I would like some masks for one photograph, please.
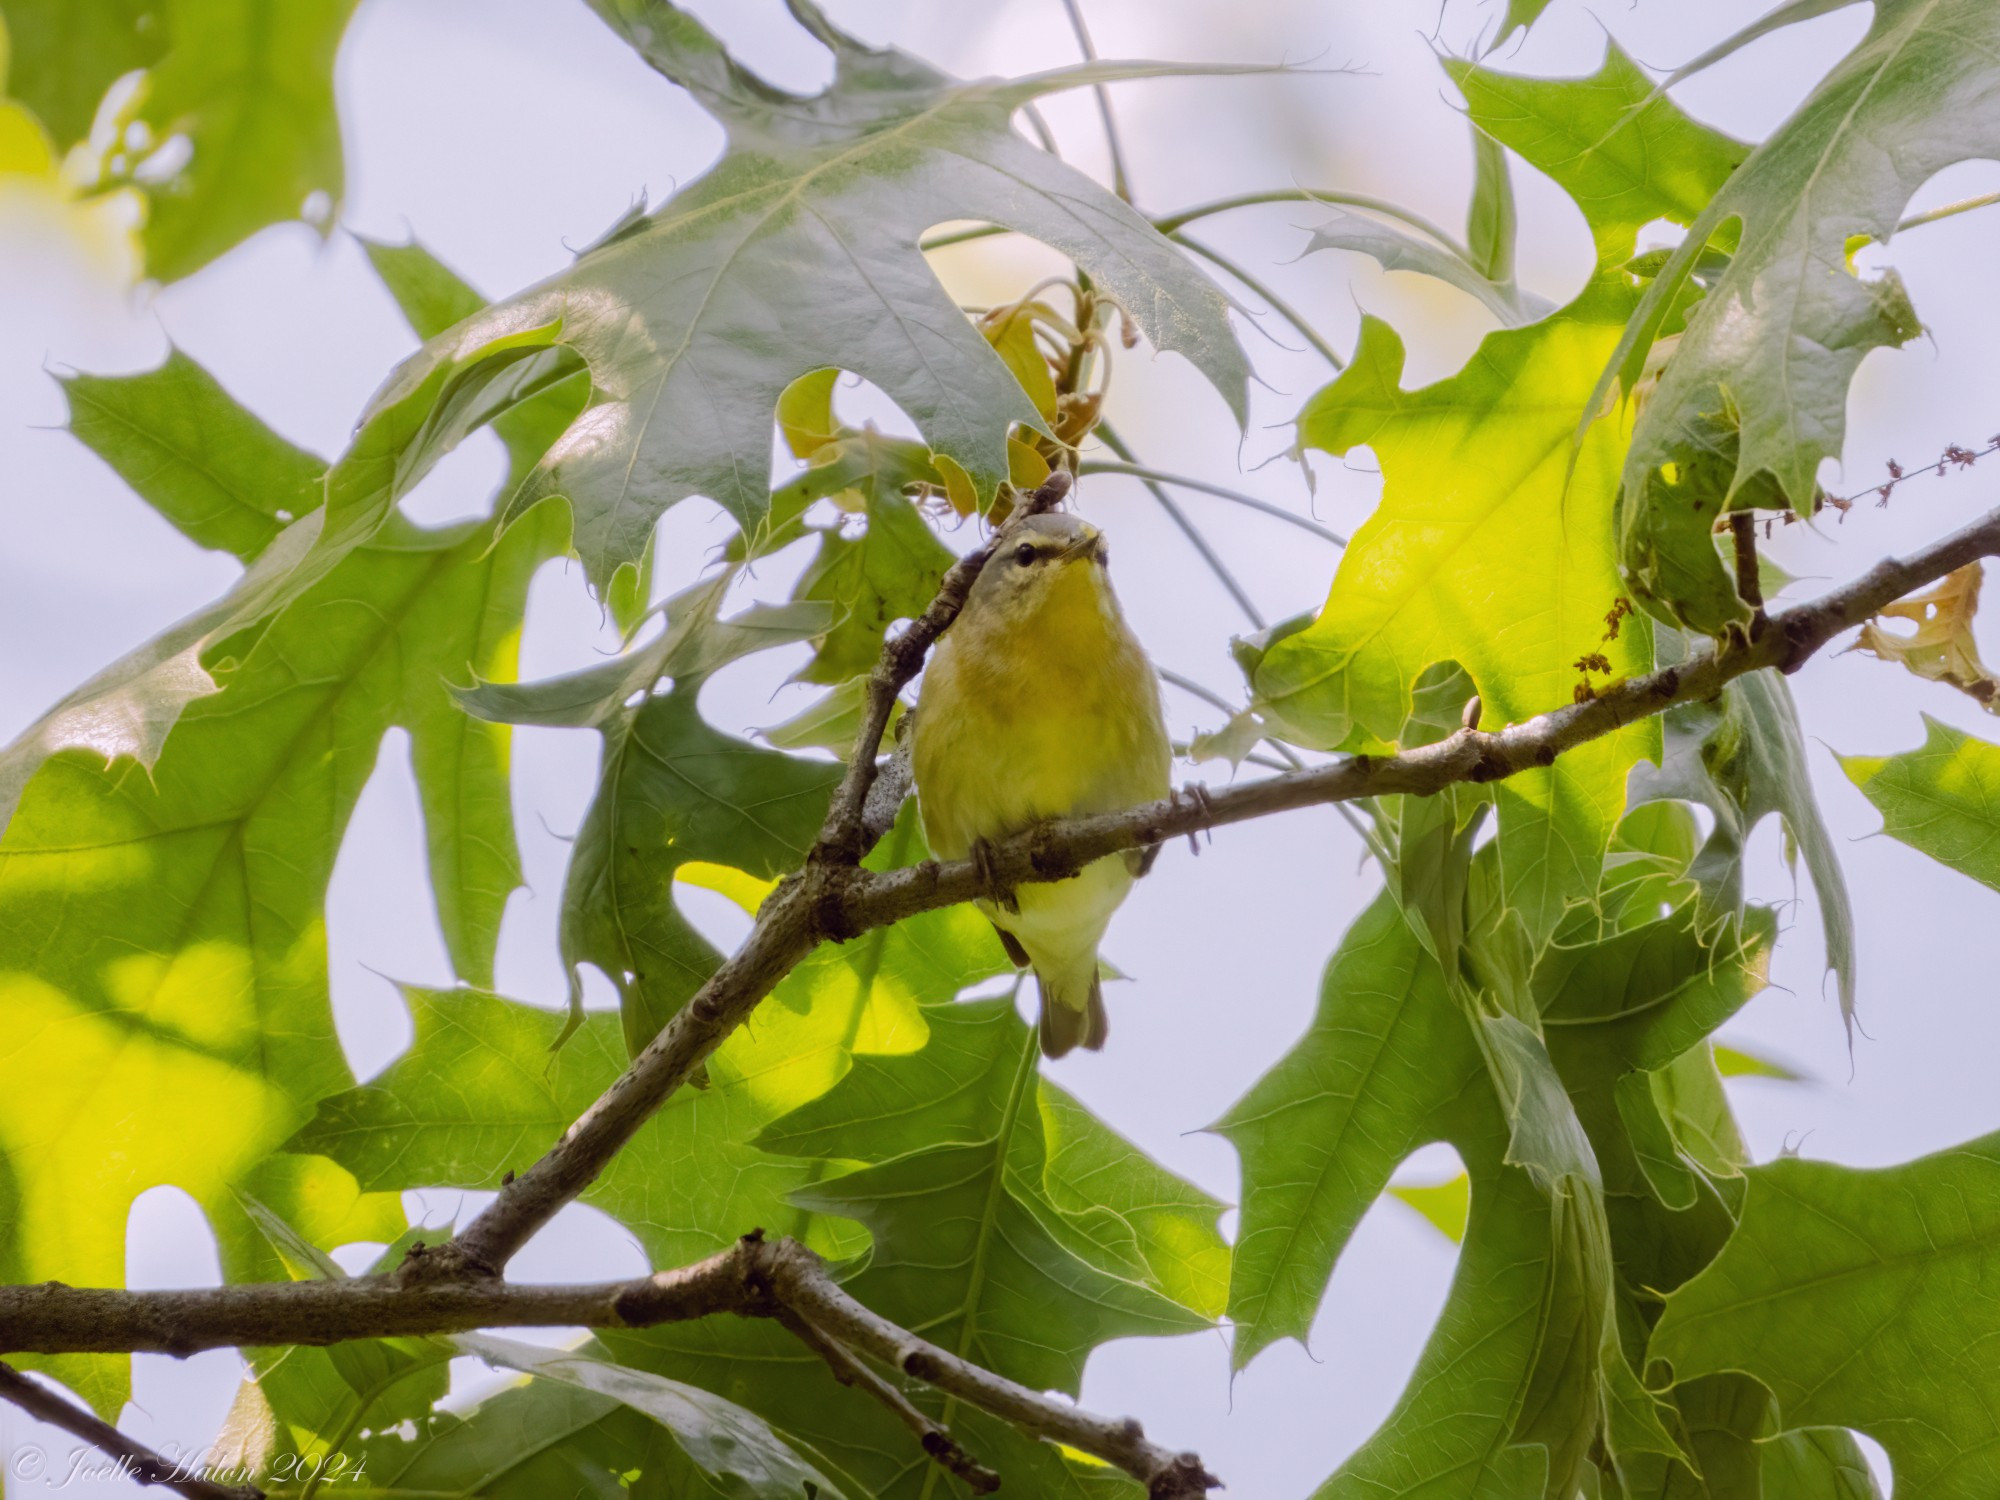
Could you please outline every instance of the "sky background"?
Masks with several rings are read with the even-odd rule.
[[[54,369],[137,372],[178,344],[282,434],[331,457],[374,388],[415,342],[351,238],[278,226],[166,291],[131,290],[116,245],[36,193],[0,185],[0,743],[81,679],[228,587],[237,566],[182,539],[65,433]],[[349,187],[340,223],[373,239],[417,238],[488,295],[503,295],[558,270],[645,190],[656,200],[701,173],[722,146],[720,129],[573,0],[362,0],[337,63]],[[1823,970],[1817,910],[1787,872],[1774,819],[1754,843],[1753,892],[1788,904],[1771,986],[1722,1035],[1804,1069],[1814,1083],[1732,1082],[1731,1094],[1758,1160],[1786,1151],[1863,1166],[1902,1160],[2000,1128],[1990,1080],[2000,1026],[1987,938],[2000,898],[1891,841],[1832,756],[1914,748],[1923,711],[1977,733],[1993,727],[1970,700],[1862,656],[1816,659],[1793,683],[1859,921],[1860,1029],[1851,1056]],[[1103,55],[1353,68],[1268,78],[1137,82],[1113,90],[1138,203],[1156,213],[1248,190],[1301,185],[1387,196],[1449,227],[1462,224],[1472,175],[1469,133],[1437,53],[1466,53],[1497,24],[1498,0],[1084,0]],[[1225,830],[1195,859],[1173,847],[1114,924],[1105,953],[1133,979],[1111,994],[1115,1042],[1051,1070],[1121,1132],[1228,1202],[1238,1193],[1234,1152],[1204,1131],[1305,1029],[1326,959],[1379,880],[1339,817],[1320,809]],[[1201,1453],[1238,1496],[1303,1496],[1388,1413],[1445,1297],[1456,1247],[1388,1199],[1368,1215],[1341,1262],[1306,1348],[1275,1346],[1232,1383],[1222,1334],[1112,1344],[1090,1361],[1083,1400]],[[2000,431],[1997,209],[1915,230],[1868,258],[1897,268],[1932,332],[1903,350],[1870,354],[1853,388],[1845,463],[1822,477],[1841,492]],[[1367,453],[1312,461],[1316,492],[1286,458],[1290,416],[1331,373],[1320,359],[1243,329],[1263,379],[1246,436],[1188,364],[1140,349],[1117,362],[1108,414],[1149,463],[1250,491],[1346,532],[1368,513],[1381,485]],[[349,830],[328,903],[335,1018],[356,1074],[370,1077],[408,1045],[411,1027],[391,981],[451,982],[425,882],[406,738],[392,733]],[[1364,310],[1390,320],[1408,343],[1410,386],[1451,374],[1494,324],[1469,297],[1340,251],[1299,258],[1318,211],[1285,203],[1208,220],[1203,236],[1264,276],[1344,351]],[[1083,483],[1080,509],[1117,538],[1116,581],[1135,627],[1159,663],[1238,698],[1227,640],[1251,624],[1136,483],[1102,476]],[[507,909],[497,987],[552,1008],[565,996],[554,936],[564,862],[594,780],[595,735],[523,728],[515,738],[515,799],[529,885]],[[899,44],[962,76],[1032,72],[1076,60],[1060,0],[828,0],[832,18],[866,40]],[[1762,8],[1710,0],[1555,1],[1540,26],[1492,60],[1513,71],[1562,76],[1595,70],[1608,35],[1653,69],[1684,63]],[[1767,134],[1867,27],[1866,5],[1769,37],[1673,92],[1697,119],[1749,139]],[[1887,511],[1863,503],[1839,525],[1784,530],[1769,551],[1809,591],[1956,526],[1994,503],[1991,473],[1905,485]],[[1283,523],[1191,494],[1183,502],[1270,620],[1320,604],[1337,551]],[[154,1445],[199,1448],[215,1434],[241,1368],[225,1350],[185,1362],[139,1356],[126,1427]],[[527,678],[587,665],[616,644],[575,567],[553,563],[533,585],[521,667]],[[1559,303],[1582,285],[1591,257],[1582,216],[1554,185],[1517,161],[1523,283]],[[164,1187],[138,1201],[128,1231],[131,1286],[215,1283],[215,1249],[191,1199]],[[795,90],[824,83],[828,58],[771,0],[688,0],[747,64]],[[594,1211],[573,1207],[514,1263],[522,1279],[588,1279],[644,1269],[629,1236]],[[941,254],[939,272],[962,302],[1007,301],[1060,264],[1039,246],[999,239]],[[810,693],[784,684],[803,648],[733,667],[703,695],[709,716],[735,731],[777,723]],[[503,468],[497,441],[482,434],[446,460],[407,504],[426,523],[481,513]],[[728,528],[718,508],[694,499],[662,523],[658,593],[692,581]],[[1044,105],[1066,156],[1100,175],[1106,160],[1090,97],[1073,93]],[[1934,178],[1913,209],[2000,188],[2000,167],[1974,162]],[[0,1451],[34,1442],[65,1456],[75,1445],[0,1407]],[[804,561],[797,549],[760,566],[755,593],[781,598]],[[412,1196],[412,1213],[441,1223],[485,1201],[459,1193]],[[1218,722],[1218,712],[1176,691],[1168,706],[1177,737]],[[907,425],[871,390],[842,393],[849,416]],[[1435,1147],[1404,1169],[1412,1182],[1452,1176],[1451,1152]],[[731,932],[720,903],[701,910],[720,938]],[[71,1490],[141,1493],[115,1480]],[[9,1477],[8,1496],[46,1492]]]

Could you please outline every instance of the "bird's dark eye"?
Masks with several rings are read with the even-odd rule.
[[[1037,549],[1030,543],[1023,543],[1016,549],[1015,557],[1018,564],[1025,566],[1033,564],[1039,556]]]
[[[1097,562],[1102,566],[1108,566],[1109,559],[1108,544],[1101,535],[1097,540],[1095,549]]]

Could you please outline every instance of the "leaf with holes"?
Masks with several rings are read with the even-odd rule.
[[[1933,175],[1957,162],[2000,154],[2000,79],[1990,62],[2000,44],[2000,12],[1984,0],[1880,0],[1867,34],[1714,197],[1650,284],[1580,417],[1591,421],[1614,385],[1633,390],[1651,348],[1711,242],[1722,243],[1731,257],[1695,310],[1637,420],[1622,479],[1619,520],[1623,565],[1638,597],[1662,616],[1711,632],[1727,622],[1689,604],[1722,588],[1722,565],[1708,546],[1707,521],[1656,512],[1686,507],[1677,488],[1653,480],[1715,449],[1715,425],[1725,426],[1731,451],[1723,498],[1735,505],[1759,498],[1745,487],[1765,482],[1801,516],[1813,511],[1819,465],[1842,451],[1850,380],[1870,350],[1903,344],[1922,329],[1894,270],[1862,276],[1848,258],[1856,236],[1888,242],[1911,196]],[[1686,578],[1708,581],[1691,592]]]
[[[688,89],[727,129],[729,148],[709,173],[581,256],[570,269],[447,333],[396,375],[381,400],[397,400],[443,365],[511,333],[560,323],[560,341],[588,363],[597,395],[521,493],[516,508],[557,493],[571,504],[577,546],[599,588],[641,555],[658,515],[688,494],[708,495],[753,530],[767,514],[773,411],[795,378],[825,367],[850,370],[878,384],[912,417],[931,448],[959,465],[986,495],[1007,475],[1008,424],[1043,425],[1032,403],[986,341],[937,284],[916,243],[929,226],[956,218],[991,221],[1039,238],[1074,259],[1129,310],[1158,347],[1187,354],[1244,417],[1247,369],[1218,290],[1131,208],[1012,131],[1012,114],[1045,93],[1108,79],[1190,70],[1157,65],[1095,66],[1004,82],[958,83],[903,52],[868,48],[839,32],[801,0],[793,13],[835,55],[834,83],[815,97],[786,95],[744,71],[692,17],[661,0],[598,0],[598,11],[660,72]]]
[[[1743,1371],[1769,1388],[1785,1427],[1847,1427],[1870,1434],[1889,1452],[1899,1490],[1945,1500],[1981,1500],[2000,1486],[2000,1375],[1988,1353],[2000,1329],[1991,1287],[2000,1270],[2000,1137],[1989,1136],[1900,1166],[1870,1171],[1786,1158],[1752,1170],[1739,1225],[1713,1264],[1670,1296],[1647,1352],[1681,1383],[1718,1371]]]

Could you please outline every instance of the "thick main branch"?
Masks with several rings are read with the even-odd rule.
[[[438,1335],[498,1326],[581,1326],[598,1329],[644,1328],[722,1315],[772,1319],[789,1328],[836,1370],[915,1427],[933,1459],[985,1490],[993,1478],[859,1356],[1016,1424],[1029,1434],[1088,1452],[1146,1484],[1156,1500],[1197,1500],[1213,1482],[1193,1455],[1177,1454],[1149,1441],[1136,1421],[1103,1417],[975,1366],[864,1307],[838,1285],[819,1256],[790,1238],[768,1241],[755,1232],[700,1263],[632,1280],[578,1285],[515,1285],[492,1280],[406,1285],[381,1277],[159,1291],[71,1288],[57,1283],[0,1287],[0,1352],[152,1352],[180,1356],[220,1347],[326,1344],[350,1340]],[[0,1365],[0,1393],[111,1451],[145,1453],[113,1430]],[[187,1492],[216,1500],[241,1500],[242,1493],[211,1486]]]

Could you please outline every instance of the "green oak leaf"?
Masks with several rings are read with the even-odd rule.
[[[312,194],[326,194],[329,223],[343,195],[343,167],[333,85],[334,56],[356,0],[347,0],[161,0],[169,48],[147,75],[138,111],[157,142],[183,137],[191,148],[187,162],[160,182],[139,179],[149,202],[144,238],[148,273],[165,282],[189,275],[268,224],[299,218]]]
[[[288,524],[317,507],[326,461],[289,443],[236,403],[201,366],[175,348],[160,368],[140,375],[108,378],[76,374],[61,380],[70,408],[70,431],[146,498],[163,517],[200,546],[229,552],[248,564],[264,551]]]
[[[1607,43],[1605,61],[1594,75],[1571,79],[1549,79],[1508,74],[1458,60],[1443,64],[1464,95],[1474,124],[1556,181],[1581,209],[1592,234],[1599,267],[1619,266],[1633,255],[1639,230],[1658,219],[1691,225],[1753,148],[1689,119],[1615,43]]]
[[[922,1007],[930,1039],[919,1052],[861,1058],[836,1088],[768,1127],[758,1139],[767,1150],[810,1163],[820,1180],[793,1195],[802,1209],[865,1225],[873,1248],[844,1272],[845,1289],[873,1309],[948,1349],[1038,1389],[1076,1390],[1088,1351],[1109,1338],[1202,1329],[1216,1309],[1226,1251],[1214,1227],[1221,1206],[1151,1162],[1037,1074],[1034,1035],[1005,998]],[[757,1410],[794,1441],[849,1474],[862,1494],[912,1498],[931,1492],[928,1459],[872,1403],[832,1392],[823,1376],[765,1330],[724,1327],[709,1322],[613,1340],[669,1374],[708,1386]],[[1066,1497],[1133,1492],[1122,1475],[1073,1463],[1056,1449],[934,1393],[910,1393],[1023,1493]]]
[[[293,484],[313,460],[272,436],[198,369],[178,361],[164,373],[87,383],[85,435],[171,519],[194,532],[216,525],[257,558],[231,597],[133,656],[200,673],[202,688],[179,714],[144,717],[144,684],[91,684],[47,721],[99,732],[29,739],[8,768],[20,801],[0,843],[0,901],[17,919],[0,930],[0,976],[20,1047],[61,1037],[64,1056],[13,1065],[21,1081],[0,1108],[0,1147],[11,1208],[0,1242],[0,1273],[20,1281],[58,1273],[105,1286],[121,1281],[127,1208],[138,1194],[162,1182],[183,1186],[211,1216],[232,1278],[262,1269],[271,1254],[242,1213],[239,1193],[267,1202],[314,1237],[358,1219],[356,1238],[392,1238],[402,1221],[394,1199],[355,1199],[352,1179],[329,1163],[269,1155],[325,1095],[349,1083],[328,1010],[323,899],[345,823],[391,725],[408,728],[427,819],[439,912],[454,959],[466,973],[489,972],[502,905],[516,882],[504,732],[465,718],[446,693],[446,678],[510,673],[529,577],[560,545],[552,513],[496,543],[490,522],[428,531],[397,520],[290,598],[272,583],[296,563],[317,513],[260,540],[253,503],[209,505],[215,493],[255,496],[265,482]],[[124,1379],[119,1361],[65,1361],[93,1402],[116,1404]],[[201,451],[208,491],[174,455],[175,443],[204,426],[240,439]],[[255,630],[227,629],[241,600],[258,600]],[[89,1101],[116,1095],[115,1112]]]
[[[1788,685],[1780,674],[1766,668],[1733,681],[1715,699],[1674,707],[1665,716],[1665,749],[1658,767],[1639,765],[1632,774],[1631,799],[1635,806],[1669,798],[1704,806],[1714,816],[1712,829],[1686,871],[1700,891],[1700,921],[1705,932],[1733,919],[1743,906],[1745,849],[1752,830],[1767,814],[1779,813],[1786,831],[1788,853],[1802,851],[1820,904],[1828,966],[1836,977],[1843,1019],[1851,1025],[1855,1004],[1856,969],[1853,912],[1834,844],[1812,791],[1804,741]],[[1686,638],[1664,625],[1656,632],[1661,665],[1672,665],[1686,658]]]
[[[297,1346],[245,1350],[249,1368],[224,1428],[244,1428],[233,1440],[241,1447],[264,1450],[237,1452],[232,1460],[257,1472],[273,1452],[324,1456],[335,1463],[351,1441],[362,1434],[425,1418],[449,1388],[448,1364],[454,1353],[451,1341],[442,1338],[416,1337],[349,1341],[321,1347]],[[293,1280],[344,1280],[348,1277],[331,1256],[267,1204],[243,1194],[240,1204]],[[394,1269],[423,1230],[412,1228],[397,1236],[369,1269],[371,1275]]]
[[[1614,419],[1573,442],[1574,418],[1637,296],[1622,267],[1644,223],[1694,217],[1748,149],[1692,122],[1615,49],[1593,77],[1522,80],[1463,63],[1448,64],[1478,130],[1552,176],[1579,203],[1598,246],[1599,273],[1572,304],[1528,326],[1494,332],[1461,373],[1415,392],[1402,389],[1402,343],[1386,325],[1367,318],[1353,364],[1308,402],[1299,419],[1299,445],[1338,454],[1367,444],[1385,473],[1384,500],[1353,537],[1319,617],[1261,647],[1252,671],[1259,706],[1296,736],[1321,746],[1394,740],[1419,674],[1435,660],[1457,659],[1478,685],[1488,726],[1524,720],[1570,699],[1580,680],[1578,660],[1601,652],[1616,677],[1651,666],[1647,632],[1628,626],[1609,638],[1606,618],[1622,591],[1611,518],[1623,435]],[[1590,899],[1622,803],[1625,768],[1657,747],[1657,730],[1646,724],[1499,788],[1501,854],[1509,897],[1538,948],[1572,902]]]
[[[231,1275],[244,1267],[233,1194],[322,1097],[348,1084],[328,1005],[323,900],[343,828],[391,724],[405,723],[418,741],[453,732],[445,675],[507,668],[529,575],[551,548],[545,524],[525,525],[495,548],[487,525],[426,532],[398,521],[273,621],[243,660],[217,672],[220,689],[187,708],[152,767],[66,750],[40,765],[0,843],[0,902],[14,918],[0,929],[0,990],[15,1025],[0,1132],[13,1209],[0,1236],[0,1272],[18,1282],[56,1275],[91,1284],[121,1283],[128,1206],[161,1182],[183,1186],[217,1223]],[[418,751],[420,774],[453,777],[431,800],[473,825],[500,862],[511,842],[502,744],[456,738],[451,755]],[[441,907],[470,963],[489,963],[506,877],[462,865],[437,870]]]
[[[1787,1158],[1748,1171],[1748,1193],[1735,1231],[1709,1268],[1670,1295],[1648,1348],[1649,1361],[1678,1383],[1725,1371],[1742,1372],[1767,1387],[1785,1427],[1846,1427],[1870,1434],[1888,1450],[1899,1491],[1947,1500],[1989,1496],[2000,1483],[2000,1377],[1989,1351],[1997,1332],[1991,1282],[2000,1269],[2000,1137],[1989,1136],[1900,1166],[1869,1171]]]
[[[1417,391],[1402,388],[1403,345],[1389,325],[1367,317],[1350,367],[1310,400],[1300,416],[1300,444],[1338,455],[1364,444],[1374,451],[1386,476],[1383,501],[1350,540],[1319,618],[1265,649],[1253,682],[1261,706],[1294,736],[1320,746],[1396,739],[1419,674],[1434,661],[1456,659],[1469,672],[1480,694],[1488,727],[1522,721],[1568,700],[1579,677],[1575,660],[1600,649],[1620,676],[1649,667],[1646,633],[1629,629],[1605,643],[1605,619],[1619,593],[1608,513],[1618,449],[1612,423],[1600,425],[1571,473],[1568,413],[1622,322],[1625,298],[1616,285],[1600,282],[1571,307],[1527,328],[1491,334],[1462,373]],[[1656,730],[1642,724],[1578,749],[1547,770],[1533,770],[1500,786],[1501,848],[1509,892],[1535,942],[1546,940],[1568,903],[1589,897],[1622,802],[1626,769],[1655,743]]]
[[[1043,240],[1076,261],[1132,313],[1157,346],[1186,353],[1220,389],[1242,419],[1248,364],[1227,324],[1223,295],[1131,208],[1012,131],[1013,113],[1047,91],[1178,70],[1161,65],[1091,66],[1006,82],[958,83],[903,52],[871,49],[838,32],[802,0],[793,13],[834,55],[834,82],[814,97],[789,96],[742,70],[696,20],[662,0],[597,0],[599,13],[658,70],[687,89],[728,131],[728,150],[707,174],[581,255],[571,268],[447,333],[395,375],[381,400],[397,401],[438,369],[499,338],[560,322],[560,341],[589,364],[596,396],[519,494],[518,508],[550,493],[567,497],[588,576],[602,589],[622,565],[636,564],[660,513],[689,494],[707,494],[752,530],[767,514],[773,409],[793,379],[824,367],[852,370],[876,383],[911,416],[930,447],[959,465],[987,495],[1007,474],[1007,425],[1043,422],[1005,365],[937,283],[916,244],[925,229],[954,218],[993,221]]]
[[[930,1039],[920,1051],[862,1059],[835,1090],[767,1127],[757,1139],[764,1150],[820,1161],[882,1165],[932,1147],[1006,1149],[1008,1169],[1026,1185],[1017,1189],[1056,1213],[1095,1246],[1091,1258],[1107,1261],[1185,1307],[1208,1316],[1221,1312],[1229,1256],[1215,1228],[1222,1205],[1161,1167],[1109,1129],[1068,1093],[1049,1080],[1036,1078],[1032,1101],[1017,1100],[1019,1021],[1008,998],[923,1007]],[[999,1142],[1003,1127],[1015,1133]]]
[[[416,1032],[411,1049],[367,1084],[326,1098],[287,1144],[290,1150],[328,1155],[376,1192],[445,1187],[494,1190],[506,1174],[528,1168],[619,1075],[627,1059],[617,1018],[592,1013],[553,1057],[550,1048],[565,1024],[557,1014],[478,990],[431,991],[405,988]],[[773,1005],[760,1015],[756,1037],[742,1031],[709,1061],[709,1088],[684,1090],[652,1120],[582,1197],[633,1230],[656,1266],[682,1265],[725,1246],[752,1227],[781,1224],[789,1215],[785,1195],[808,1179],[805,1172],[757,1152],[745,1144],[757,1129],[793,1103],[828,1087],[844,1064],[843,1036],[896,1005],[863,989],[804,1015]]]
[[[429,339],[484,308],[486,299],[418,243],[394,246],[364,239],[359,241],[376,273],[419,338]],[[589,380],[580,363],[551,362],[547,383],[494,417],[492,425],[509,454],[509,473],[503,484],[503,494],[516,488],[584,405],[589,393]]]
[[[34,111],[61,148],[82,139],[88,133],[108,87],[121,76],[154,65],[167,42],[160,0],[6,0],[0,7],[10,56],[0,85]]]
[[[1531,28],[1547,7],[1551,0],[1509,0],[1499,30],[1490,44],[1488,50],[1496,49],[1502,45],[1516,32]]]
[[[1885,1500],[1872,1471],[1850,1432],[1836,1428],[1801,1428],[1760,1442],[1762,1500]]]
[[[1379,898],[1349,931],[1325,973],[1318,1015],[1306,1036],[1212,1127],[1235,1147],[1243,1163],[1241,1222],[1231,1264],[1228,1311],[1234,1326],[1233,1367],[1240,1370],[1265,1347],[1283,1337],[1305,1340],[1340,1251],[1399,1163],[1422,1143],[1440,1111],[1477,1080],[1464,1046],[1465,1021],[1451,1001],[1438,967],[1420,947],[1394,902]],[[1442,1065],[1446,1057],[1461,1063],[1459,1072]]]
[[[1339,249],[1364,254],[1377,261],[1385,271],[1408,271],[1426,275],[1458,288],[1480,302],[1503,326],[1516,327],[1535,322],[1553,310],[1553,304],[1505,279],[1498,279],[1466,260],[1456,249],[1434,243],[1400,227],[1345,210],[1333,209],[1314,231],[1304,253]],[[1497,243],[1486,247],[1489,260],[1497,255]],[[1498,229],[1488,225],[1488,233],[1497,234]]]
[[[1551,1053],[1588,1131],[1605,1179],[1604,1205],[1611,1231],[1618,1330],[1631,1367],[1644,1365],[1646,1340],[1665,1295],[1708,1267],[1736,1225],[1746,1157],[1705,1038],[1763,986],[1777,922],[1769,909],[1753,908],[1731,942],[1720,949],[1702,941],[1692,910],[1686,905],[1669,916],[1582,947],[1553,950],[1534,980]],[[1738,1375],[1722,1374],[1677,1385],[1666,1393],[1669,1422],[1688,1455],[1639,1448],[1612,1452],[1612,1470],[1626,1494],[1722,1499],[1764,1491],[1772,1497],[1869,1495],[1850,1486],[1867,1465],[1845,1432],[1777,1434],[1778,1418],[1763,1387]]]
[[[1623,564],[1636,592],[1665,619],[1681,613],[1698,629],[1717,627],[1700,602],[1715,592],[1723,571],[1707,545],[1707,512],[1693,525],[1653,513],[1676,505],[1677,492],[1651,481],[1715,448],[1713,426],[1722,419],[1736,452],[1725,494],[1733,504],[1752,482],[1765,483],[1802,516],[1814,507],[1818,466],[1842,450],[1849,383],[1869,350],[1906,343],[1922,328],[1893,269],[1869,279],[1854,272],[1846,251],[1854,236],[1888,241],[1910,197],[1927,179],[1956,162],[2000,154],[2000,92],[1987,61],[2000,43],[2000,13],[1983,0],[1881,0],[1867,34],[1716,194],[1642,296],[1583,416],[1591,421],[1615,384],[1631,391],[1667,316],[1716,232],[1733,221],[1739,226],[1731,258],[1689,320],[1637,419],[1621,487],[1619,522]],[[1706,578],[1707,586],[1686,594],[1688,577]]]
[[[665,1427],[688,1460],[716,1481],[717,1488],[747,1500],[804,1500],[817,1496],[842,1500],[841,1492],[754,1413],[710,1392],[656,1374],[619,1365],[588,1346],[574,1350],[554,1350],[486,1333],[456,1336],[453,1345],[490,1363],[533,1375],[537,1382],[559,1383],[611,1398]]]
[[[66,749],[93,752],[107,761],[126,757],[150,769],[187,706],[219,691],[215,666],[247,659],[275,619],[324,582],[387,523],[396,505],[456,443],[485,423],[563,387],[580,397],[573,358],[552,344],[555,330],[532,330],[434,372],[420,387],[378,408],[317,486],[323,502],[270,538],[229,593],[112,663],[59,702],[0,752],[0,831],[4,829],[26,784],[48,757]],[[238,441],[207,455],[217,464],[217,482],[237,495],[254,491],[281,439],[253,439],[239,408],[211,381],[171,380],[151,385],[154,404],[172,393],[200,403],[179,428],[206,421],[237,434]],[[90,439],[113,466],[138,477],[166,430],[144,433],[87,419]],[[200,516],[205,503],[183,475],[163,474],[158,503],[169,518]],[[510,443],[523,444],[549,413],[540,408],[509,431]],[[535,518],[532,548],[559,546],[543,537],[544,518]],[[89,387],[90,399],[106,399],[102,382]],[[472,662],[458,662],[448,669],[455,678]]]
[[[1515,1131],[1466,1012],[1393,898],[1386,893],[1355,923],[1329,967],[1317,1017],[1306,1037],[1217,1126],[1243,1156],[1243,1203],[1229,1300],[1237,1328],[1236,1366],[1279,1337],[1304,1337],[1344,1243],[1405,1156],[1431,1141],[1450,1141],[1470,1172],[1470,1212],[1453,1289],[1415,1373],[1389,1419],[1316,1493],[1323,1497],[1399,1494],[1507,1497],[1571,1491],[1613,1392],[1605,1352],[1608,1273],[1601,1232],[1602,1207],[1586,1182],[1567,1181],[1553,1196],[1531,1172],[1506,1164]]]
[[[605,974],[619,991],[630,1051],[641,1050],[711,973],[721,957],[686,920],[672,896],[673,873],[690,860],[730,865],[769,880],[799,867],[818,832],[841,767],[758,747],[712,728],[698,712],[695,687],[677,681],[672,691],[649,697],[605,727],[598,791],[578,834],[565,884],[561,932],[564,961],[572,973],[572,1003],[580,1003],[576,967],[588,962]]]
[[[1916,750],[1885,757],[1841,756],[1842,769],[1883,815],[1885,833],[1991,888],[2000,889],[2000,747],[1925,715],[1926,742]]]
[[[437,1411],[405,1428],[375,1433],[351,1449],[366,1478],[341,1488],[388,1496],[476,1496],[508,1500],[730,1500],[730,1492],[716,1485],[678,1448],[665,1426],[606,1395],[554,1380],[527,1380],[490,1395],[467,1411]],[[265,1482],[267,1492],[285,1493]]]
[[[916,617],[929,605],[954,558],[904,492],[907,484],[936,480],[927,452],[919,446],[863,432],[841,440],[827,462],[808,471],[807,476],[825,494],[828,484],[851,490],[860,502],[866,526],[857,534],[840,521],[819,532],[818,550],[795,587],[794,599],[827,603],[834,615],[833,627],[817,639],[814,659],[800,675],[802,680],[831,686],[870,672],[879,658],[887,626],[895,620]]]

